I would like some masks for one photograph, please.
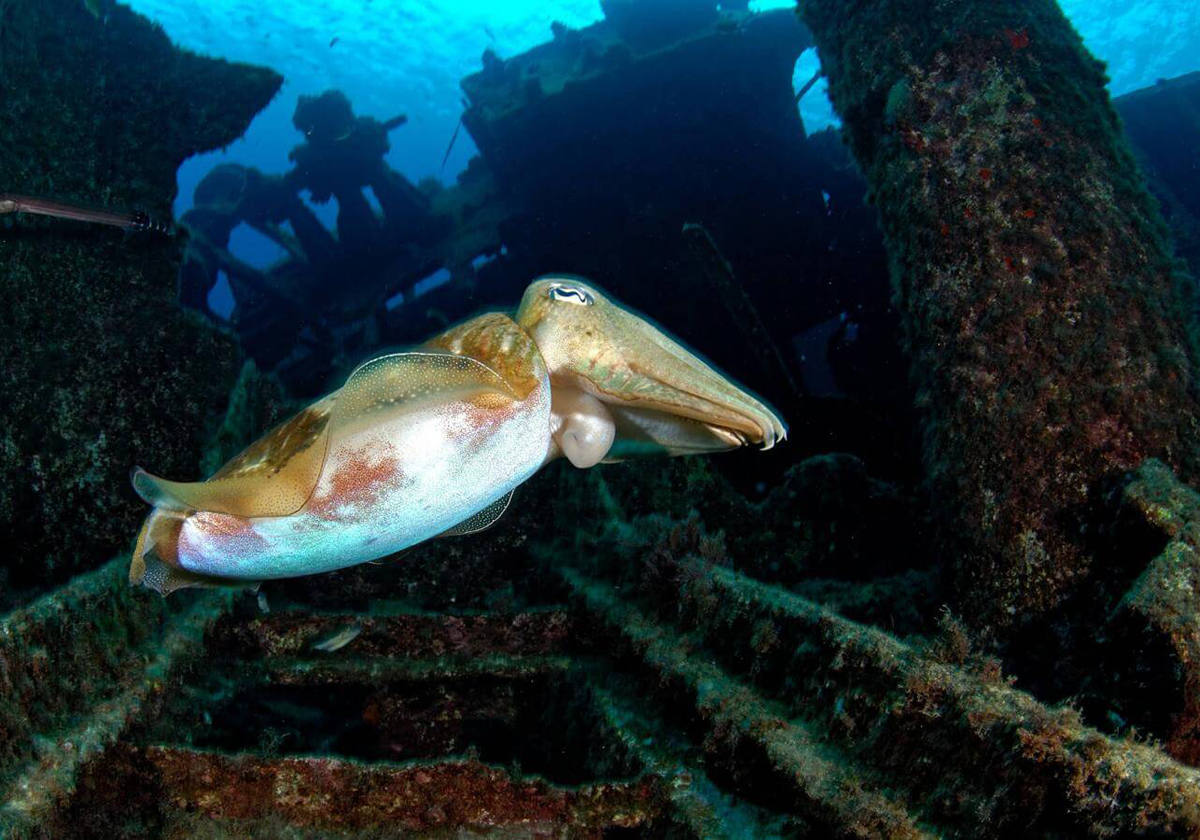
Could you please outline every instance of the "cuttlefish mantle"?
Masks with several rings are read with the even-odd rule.
[[[153,508],[138,536],[129,579],[165,594],[183,587],[237,585],[329,571],[377,559],[437,536],[471,533],[487,527],[504,512],[514,489],[550,461],[563,456],[578,468],[649,454],[699,454],[756,444],[767,450],[787,436],[782,420],[769,408],[643,318],[607,298],[591,284],[571,276],[540,277],[527,288],[515,317],[491,312],[451,328],[414,351],[379,356],[358,367],[341,387],[267,433],[203,482],[174,482],[135,469],[133,487]]]

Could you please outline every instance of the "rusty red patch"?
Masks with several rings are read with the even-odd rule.
[[[1012,49],[1017,50],[1021,50],[1027,48],[1030,44],[1030,37],[1026,29],[1023,28],[1019,30],[1005,29],[1004,33]]]
[[[252,522],[248,519],[231,515],[208,512],[199,512],[192,517],[200,532],[207,537],[217,540],[236,543],[238,552],[252,552],[267,547],[267,541],[255,530]],[[196,548],[190,541],[187,531],[183,531],[180,539],[186,550],[194,552]]]
[[[496,427],[512,418],[520,407],[519,403],[505,396],[496,394],[489,394],[467,401],[461,410],[460,415],[464,422],[459,434],[455,435],[456,439],[468,445],[480,446],[495,432]]]
[[[223,534],[232,540],[238,541],[244,545],[266,547],[267,541],[254,527],[250,520],[239,517],[224,517],[220,525]]]
[[[373,460],[365,455],[355,455],[335,469],[331,476],[329,489],[313,498],[308,509],[320,518],[339,519],[338,508],[350,504],[358,505],[369,504],[377,499],[383,487],[397,478],[399,471],[399,459],[394,456],[386,456]]]

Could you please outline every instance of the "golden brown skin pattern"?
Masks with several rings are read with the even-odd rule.
[[[529,336],[507,315],[500,313],[487,313],[451,328],[431,340],[424,346],[428,349],[443,351],[480,360],[497,372],[513,390],[517,399],[524,399],[536,388],[541,364],[538,348],[529,340]]]
[[[328,403],[319,402],[305,408],[271,430],[224,465],[213,475],[212,479],[242,477],[252,473],[266,472],[277,474],[294,458],[318,443],[328,423],[330,413]]]

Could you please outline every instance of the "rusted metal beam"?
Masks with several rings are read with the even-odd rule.
[[[886,792],[886,785],[870,771],[815,734],[780,703],[768,699],[693,650],[694,642],[631,607],[612,586],[585,577],[568,567],[562,573],[574,589],[584,609],[601,620],[605,635],[616,634],[645,664],[666,692],[690,706],[705,732],[704,745],[709,763],[723,764],[733,779],[757,779],[751,793],[773,799],[786,810],[814,823],[835,837],[931,838],[938,835],[921,826],[919,818]]]
[[[81,766],[110,747],[172,691],[180,671],[202,654],[205,631],[229,608],[232,594],[209,592],[167,607],[162,599],[131,588],[127,579],[128,558],[118,557],[97,571],[79,576],[72,583],[0,620],[0,699],[3,760],[0,770],[0,836],[18,837],[32,831],[67,800]]]
[[[207,819],[230,820],[245,837],[257,820],[276,819],[295,827],[320,830],[350,830],[384,826],[393,831],[409,832],[460,829],[479,831],[520,827],[531,836],[562,836],[599,837],[606,828],[633,828],[646,824],[661,808],[661,792],[656,777],[562,788],[536,777],[515,778],[510,772],[470,760],[368,765],[341,759],[322,757],[270,758],[252,755],[228,755],[176,747],[152,746],[139,751],[148,763],[176,816],[196,811]]]
[[[671,594],[618,590],[610,584],[566,571],[583,609],[597,621],[602,639],[618,632],[633,655],[651,673],[692,670],[691,683],[737,704],[730,720],[753,721],[758,700],[735,689],[743,679],[780,704],[779,720],[795,727],[801,720],[811,742],[840,751],[864,769],[864,784],[881,777],[917,809],[923,823],[972,836],[1001,836],[1007,831],[1056,831],[1118,834],[1150,830],[1177,837],[1200,833],[1200,772],[1141,742],[1110,738],[1083,724],[1074,709],[1049,707],[1009,685],[994,662],[979,660],[972,669],[948,662],[935,646],[920,649],[880,630],[860,625],[797,595],[701,560],[682,544],[674,564],[657,555],[653,574]],[[628,605],[632,599],[649,594],[657,612],[649,617]],[[775,760],[780,773],[786,766],[780,752]],[[788,731],[778,726],[761,728],[768,733]],[[721,667],[702,665],[714,657]]]
[[[229,618],[215,627],[213,643],[227,654],[252,658],[301,655],[312,651],[315,644],[344,628],[357,628],[359,632],[343,649],[356,656],[382,656],[412,658],[434,658],[442,656],[492,654],[532,655],[563,653],[566,649],[570,632],[569,615],[561,608],[529,610],[510,615],[465,614],[461,615],[409,612],[363,614],[355,612],[279,613],[247,621]]]

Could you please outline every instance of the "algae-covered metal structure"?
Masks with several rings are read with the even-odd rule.
[[[465,124],[481,152],[454,186],[390,182],[420,225],[375,220],[394,240],[374,262],[336,230],[306,229],[308,243],[268,269],[245,269],[231,322],[185,307],[188,283],[233,256],[192,217],[175,236],[130,234],[51,219],[7,219],[0,228],[1,343],[0,522],[7,549],[0,587],[0,836],[16,838],[720,837],[1200,837],[1200,495],[1195,488],[1194,266],[1197,213],[1184,152],[1145,127],[1167,123],[1195,144],[1200,86],[1189,76],[1110,102],[1100,69],[1050,0],[913,2],[803,0],[797,9],[756,14],[730,4],[605,2],[606,19],[581,31],[556,26],[546,44],[464,78]],[[129,550],[142,512],[125,476],[135,462],[183,476],[210,473],[364,352],[419,340],[518,291],[536,273],[567,268],[592,276],[702,349],[713,335],[734,336],[712,360],[757,389],[790,420],[789,440],[769,452],[545,469],[520,487],[504,518],[485,532],[432,541],[376,563],[244,589],[186,590],[167,597],[128,586]],[[1,190],[166,214],[182,158],[233,140],[281,85],[272,71],[184,54],[147,21],[113,3],[0,3]],[[790,68],[815,44],[845,129],[808,134],[797,116]],[[213,211],[285,237],[242,189],[254,184],[308,225],[288,176],[264,183],[243,169]],[[837,393],[814,387],[814,347]],[[417,283],[440,267],[446,284],[419,294]]]

